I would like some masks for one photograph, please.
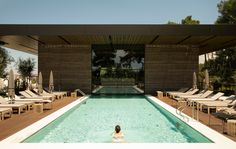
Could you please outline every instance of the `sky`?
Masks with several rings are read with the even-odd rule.
[[[221,1],[219,0],[0,0],[0,13],[1,15],[0,24],[165,24],[169,21],[179,22],[188,15],[192,15],[193,19],[200,20],[201,24],[213,24],[218,16],[217,4]],[[34,57],[37,61],[37,56],[21,53],[13,50],[9,50],[11,55],[16,59],[21,58]],[[200,57],[200,62],[202,62],[204,58]]]

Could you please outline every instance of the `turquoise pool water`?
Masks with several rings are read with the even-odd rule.
[[[65,143],[90,142],[96,143],[97,142],[111,142],[111,135],[114,130],[115,125],[119,124],[127,142],[142,143],[185,143],[190,142],[209,143],[211,141],[189,126],[158,105],[151,104],[144,96],[124,96],[118,95],[103,96],[92,96],[84,103],[75,107],[30,137],[23,142],[39,142],[52,143],[56,142]]]
[[[104,87],[97,91],[96,94],[141,94],[140,92],[133,87],[131,86],[111,86],[107,87]]]

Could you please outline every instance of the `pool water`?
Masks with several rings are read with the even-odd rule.
[[[52,143],[56,142],[60,143],[95,142],[111,142],[112,138],[111,135],[116,125],[120,125],[125,138],[126,142],[141,143],[185,143],[190,142],[209,143],[211,141],[179,119],[174,116],[161,107],[153,104],[144,96],[133,96],[109,95],[104,96],[101,95],[97,96],[92,96],[84,103],[75,107],[30,137],[23,142],[39,142]]]

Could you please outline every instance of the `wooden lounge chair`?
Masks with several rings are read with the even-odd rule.
[[[191,87],[191,89],[187,88],[180,88],[179,90],[175,91],[165,91],[164,93],[168,96],[173,93],[183,93],[188,91],[192,89]]]
[[[27,106],[27,110],[32,110],[33,108],[34,102],[30,101],[19,102],[14,100],[12,101],[8,98],[4,98],[0,96],[0,103],[3,104],[10,104],[14,103],[25,104]]]
[[[200,101],[200,105],[199,108],[200,106],[200,111],[204,111],[202,110],[207,109],[207,113],[210,114],[211,109],[217,110],[219,108],[228,107],[228,103],[223,101],[215,101],[213,102],[207,102],[201,103]]]
[[[231,107],[220,108],[216,110],[216,113],[213,113],[213,115],[225,121],[225,120],[232,119],[236,119],[236,100],[232,102],[234,102],[234,105]]]
[[[33,97],[24,91],[20,91],[19,93],[26,98],[35,99],[47,100],[49,99],[41,96],[39,96],[35,97],[37,96]]]
[[[61,93],[53,93],[55,92],[49,93],[44,90],[43,89],[42,95],[45,96],[53,96],[55,100],[56,99],[62,99],[63,98],[63,94]],[[38,93],[38,89],[33,89],[34,91]]]
[[[43,104],[44,109],[52,109],[52,101],[50,100],[46,100],[38,98],[39,99],[35,98],[20,98],[19,96],[15,95],[15,100],[13,101],[16,101],[20,103],[21,102],[34,102],[35,104],[40,103],[38,104]],[[47,106],[48,105],[50,106]]]
[[[40,97],[44,99],[54,101],[55,99],[53,95],[38,95],[29,90],[26,90],[24,91],[32,97],[35,98],[39,97],[40,99]]]
[[[236,108],[229,107],[231,108],[228,107],[226,108],[221,108],[217,109],[217,112],[220,112],[225,113],[231,115],[236,115]]]
[[[198,89],[194,89],[194,90],[186,92],[187,93],[181,93],[171,94],[171,97],[174,98],[179,97],[185,95],[192,95],[198,92],[200,90]]]
[[[173,97],[174,99],[178,101],[182,100],[182,101],[188,98],[195,97],[197,98],[202,96],[205,92],[203,89],[202,91],[197,94],[191,95],[181,95],[178,97]],[[204,98],[206,97],[201,97]]]
[[[219,109],[225,108],[229,107],[233,105],[233,107],[235,106],[236,102],[235,98],[230,98],[229,96],[229,98],[222,101],[221,100],[217,101],[207,101],[209,102],[205,101],[206,102],[202,101],[199,101],[200,107],[201,112],[203,109],[207,109],[209,115],[211,109],[213,109],[217,111]],[[232,113],[232,110],[231,111]]]
[[[0,104],[0,108],[12,108],[12,111],[15,112],[15,111],[19,114],[20,114],[26,110],[27,106],[28,105],[24,104],[15,103],[13,104]]]
[[[207,90],[207,91],[199,93],[200,94],[190,95],[183,95],[178,98],[180,98],[184,100],[186,100],[192,98],[206,98],[212,94],[213,92],[214,91]]]
[[[11,117],[12,113],[12,109],[10,108],[0,108],[0,120],[4,120],[5,117]]]
[[[218,93],[208,98],[190,98],[187,100],[188,104],[189,105],[194,106],[195,103],[197,103],[197,104],[202,101],[214,101],[218,99],[225,94],[221,92],[218,92]]]
[[[187,106],[188,104],[190,107],[191,103],[190,100],[194,99],[198,99],[207,98],[211,96],[213,92],[214,91],[207,90],[207,91],[201,94],[193,95],[191,95],[181,96],[179,100],[183,100],[187,102]]]

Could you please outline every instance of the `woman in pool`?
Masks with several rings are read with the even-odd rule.
[[[121,133],[121,129],[119,125],[116,125],[115,128],[115,130],[112,135],[112,142],[115,143],[124,143],[125,141],[124,140],[124,136],[122,132]]]

